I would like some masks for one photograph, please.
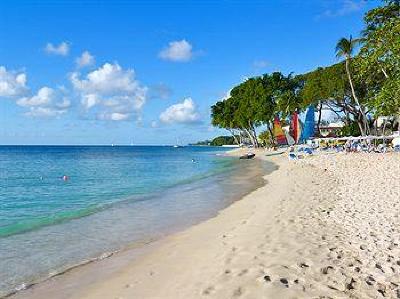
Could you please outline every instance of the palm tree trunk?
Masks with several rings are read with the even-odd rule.
[[[364,123],[363,118],[361,114],[362,113],[358,113],[356,118],[355,119],[359,127],[361,135],[364,136],[366,135]]]
[[[348,56],[345,61],[346,72],[347,74],[353,97],[356,103],[359,108],[362,118],[364,129],[364,135],[362,132],[362,134],[364,137],[367,132],[368,127],[367,129],[366,117],[364,113],[363,107],[360,104],[357,96],[356,95],[349,67],[349,63],[350,59]]]

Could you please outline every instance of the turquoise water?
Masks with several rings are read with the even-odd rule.
[[[0,187],[3,191],[0,195],[0,237],[11,235],[53,224],[70,219],[85,216],[105,208],[110,204],[123,200],[129,195],[139,195],[158,191],[170,186],[195,179],[224,169],[230,166],[228,159],[218,159],[209,148],[191,147],[180,148],[162,147],[56,147],[30,146],[28,147],[0,147]],[[65,181],[61,179],[63,175],[67,175],[69,179]],[[192,159],[198,162],[193,164]],[[214,151],[220,150],[215,147]]]
[[[257,183],[255,170],[250,161],[244,163],[236,159],[220,156],[224,148],[196,147],[185,147],[181,148],[137,146],[117,147],[87,146],[0,146],[0,296],[44,279],[83,262],[120,249],[133,242],[146,242],[206,218],[248,191]],[[231,179],[244,171],[247,174],[235,180]],[[65,174],[69,180],[61,179]]]

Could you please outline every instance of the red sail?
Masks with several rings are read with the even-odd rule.
[[[298,114],[297,112],[294,112],[292,116],[292,120],[291,124],[292,128],[292,134],[294,139],[296,143],[296,145],[299,141],[301,134],[301,127],[299,119]]]

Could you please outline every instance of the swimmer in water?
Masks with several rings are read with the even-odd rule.
[[[63,175],[62,178],[63,181],[68,181],[69,179],[70,178],[66,175]]]

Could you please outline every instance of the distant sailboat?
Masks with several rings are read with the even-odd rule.
[[[172,147],[177,148],[182,148],[183,146],[184,145],[180,145],[178,141],[178,138],[176,138],[176,142],[174,146]]]

